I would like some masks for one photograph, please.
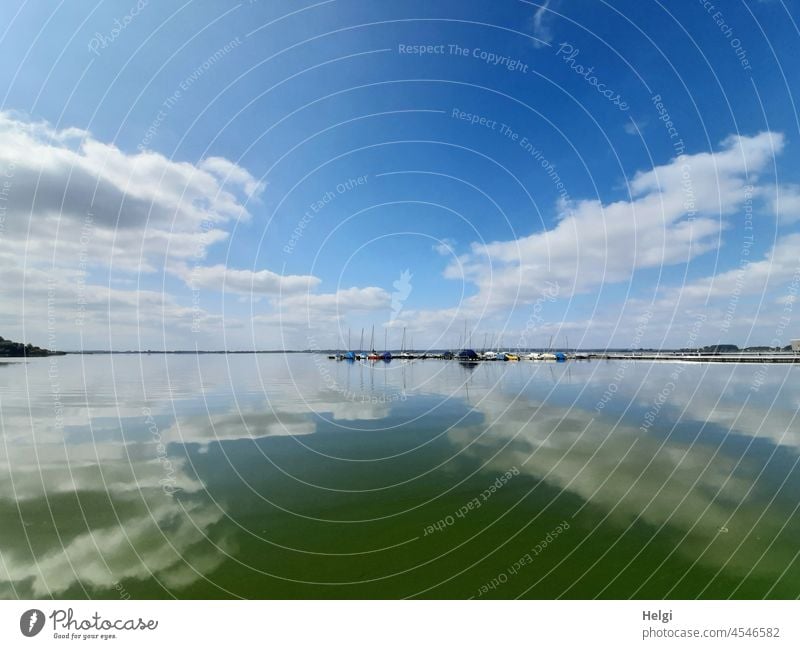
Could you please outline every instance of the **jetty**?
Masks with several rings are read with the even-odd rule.
[[[519,362],[558,362],[575,361],[579,362],[602,361],[627,361],[714,363],[732,363],[791,364],[800,363],[800,353],[791,351],[771,352],[713,353],[678,351],[642,352],[634,351],[615,351],[579,350],[553,353],[544,352],[538,353],[501,354],[476,352],[468,349],[468,358],[464,350],[458,352],[437,350],[422,352],[403,351],[399,353],[392,353],[395,360],[407,361],[422,360],[468,361],[472,363],[490,363],[514,361]]]

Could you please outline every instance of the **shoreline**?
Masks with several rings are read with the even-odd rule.
[[[793,364],[800,363],[800,354],[795,352],[752,352],[730,353],[702,353],[667,350],[655,352],[582,350],[565,352],[567,361],[599,361],[603,360],[714,363],[752,363]],[[274,354],[322,354],[329,356],[338,353],[334,350],[147,350],[142,351],[130,350],[119,351],[107,350],[88,350],[86,351],[68,351],[34,356],[0,357],[0,363],[7,363],[18,359],[45,358],[56,356],[79,355],[89,356],[94,355],[251,355]],[[393,361],[414,360],[459,360],[444,358],[445,351],[439,350],[427,352],[425,358],[412,353],[411,358],[392,357]],[[557,361],[540,359],[532,360],[522,358],[518,361],[475,359],[469,363],[524,362],[536,363]]]

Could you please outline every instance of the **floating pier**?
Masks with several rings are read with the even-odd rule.
[[[528,358],[521,351],[516,362],[528,362],[532,363],[543,362],[582,361],[601,360],[668,362],[788,364],[800,363],[800,352],[729,353],[663,352],[613,352],[584,351],[580,352],[564,352],[563,357],[544,358]],[[464,362],[457,352],[442,351],[419,353],[405,351],[394,356],[394,360],[452,360]],[[479,352],[476,357],[467,359],[471,363],[483,363],[508,362],[502,353],[494,357],[482,357]],[[344,360],[341,356],[328,355],[330,359]]]

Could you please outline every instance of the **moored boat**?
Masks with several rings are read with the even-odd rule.
[[[375,351],[374,344],[374,324],[372,328],[370,347],[371,350],[367,357],[368,360],[372,360],[374,361],[381,360],[382,356]]]
[[[480,359],[478,355],[474,350],[470,349],[463,349],[455,356],[459,361],[466,362],[478,362]]]

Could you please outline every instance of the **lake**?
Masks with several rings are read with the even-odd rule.
[[[800,369],[793,366],[603,361],[557,363],[499,362],[470,365],[434,360],[366,364],[338,362],[313,354],[155,355],[72,355],[0,364],[0,596],[7,598],[518,598],[794,598],[800,596],[800,474],[798,470]]]

